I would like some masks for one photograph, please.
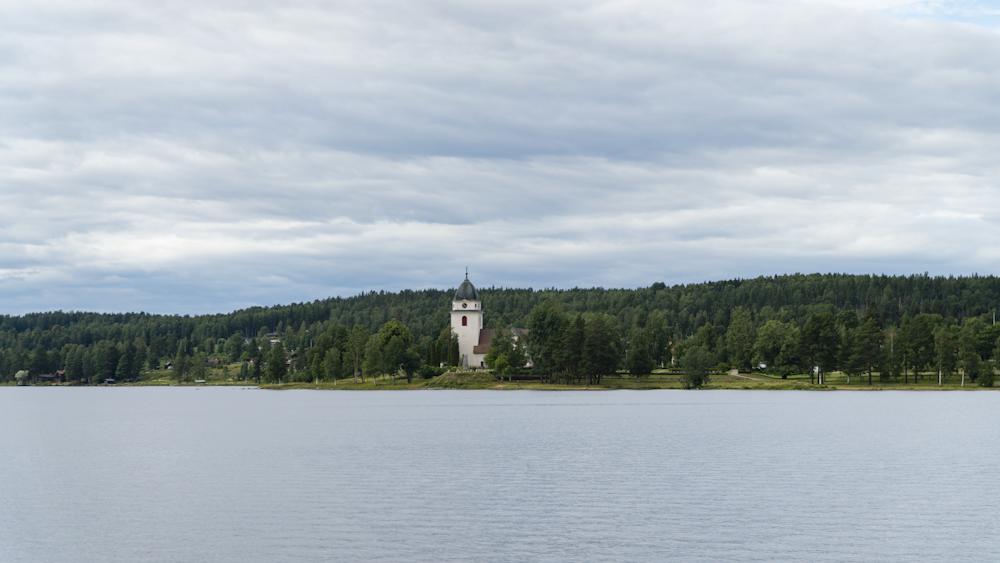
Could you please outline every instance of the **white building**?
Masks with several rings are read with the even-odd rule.
[[[458,337],[459,351],[462,366],[481,367],[490,343],[487,339],[485,348],[480,346],[481,333],[483,332],[483,314],[482,305],[476,290],[467,277],[457,290],[452,303],[451,320],[452,332]],[[476,348],[480,348],[478,354]]]
[[[483,308],[477,292],[466,274],[466,278],[457,290],[452,303],[451,318],[451,330],[457,336],[459,348],[460,365],[464,367],[485,367],[484,360],[496,330],[483,328]],[[511,328],[512,335],[515,339],[519,340],[527,335],[527,330],[522,328]]]

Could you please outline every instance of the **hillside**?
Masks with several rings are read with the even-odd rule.
[[[567,313],[603,313],[617,317],[621,327],[643,326],[651,313],[661,320],[676,341],[688,337],[709,321],[720,335],[727,329],[732,309],[740,305],[750,312],[758,326],[772,319],[801,326],[814,311],[861,311],[871,302],[876,302],[884,327],[898,326],[904,314],[933,313],[960,325],[965,318],[982,316],[989,321],[1000,306],[1000,278],[992,276],[953,277],[848,275],[844,274],[797,274],[669,286],[659,283],[640,289],[520,289],[481,287],[486,326],[525,326],[531,309],[547,299]],[[236,332],[250,337],[273,331],[286,333],[288,350],[309,346],[310,339],[334,326],[362,326],[373,332],[393,317],[407,324],[417,343],[429,343],[447,328],[452,290],[405,290],[397,293],[373,292],[346,298],[331,298],[305,303],[245,309],[226,314],[195,316],[167,316],[142,313],[106,314],[75,312],[52,312],[0,317],[0,380],[9,381],[15,371],[24,368],[34,352],[38,369],[53,370],[62,368],[75,347],[131,343],[148,348],[148,357],[168,359],[183,340],[192,351],[199,348],[208,355],[221,352],[222,343]]]

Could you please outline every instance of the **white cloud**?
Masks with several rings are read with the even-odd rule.
[[[983,219],[984,215],[981,213],[973,213],[948,210],[937,210],[927,213],[921,213],[916,216],[917,219],[941,219],[960,220],[964,221],[973,220],[978,221]]]
[[[990,272],[996,244],[998,119],[996,113],[1000,37],[988,30],[946,23],[897,21],[883,15],[903,3],[808,2],[449,2],[273,3],[181,2],[151,6],[109,1],[87,3],[7,2],[0,11],[0,281],[8,313],[52,308],[203,312],[384,289],[453,285],[468,262],[478,283],[514,286],[634,286],[799,271]]]

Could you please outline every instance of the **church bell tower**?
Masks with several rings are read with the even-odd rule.
[[[480,360],[473,352],[474,347],[479,344],[480,334],[483,327],[483,313],[481,301],[475,288],[468,279],[468,271],[466,277],[456,292],[452,303],[451,320],[451,329],[458,336],[459,353],[462,366],[480,366]]]

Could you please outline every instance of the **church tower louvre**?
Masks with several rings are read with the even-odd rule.
[[[483,329],[483,313],[482,304],[477,291],[468,278],[468,274],[466,271],[466,277],[456,292],[452,303],[451,320],[451,328],[458,338],[459,353],[462,366],[467,366],[477,367],[481,366],[486,353],[476,353],[475,349],[480,343],[480,335]]]

